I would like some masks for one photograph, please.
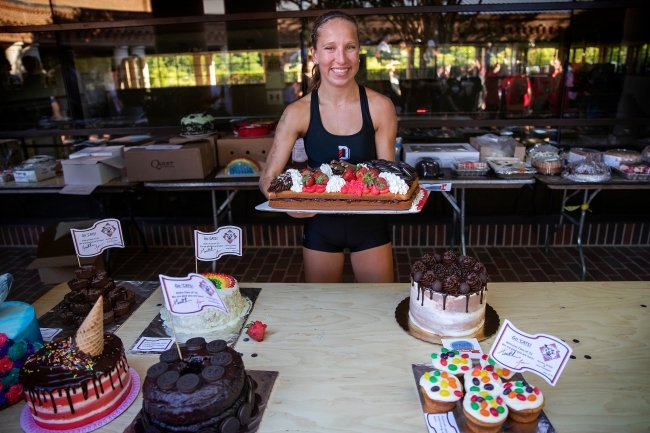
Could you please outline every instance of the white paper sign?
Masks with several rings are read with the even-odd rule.
[[[159,275],[159,277],[167,309],[173,314],[186,315],[196,314],[207,308],[216,308],[229,315],[229,312],[214,284],[206,278],[198,274],[191,273],[186,277],[176,278]]]
[[[56,335],[63,330],[60,328],[40,328],[40,332],[42,337],[45,342],[51,342]]]
[[[134,346],[133,350],[141,352],[163,352],[167,350],[172,347],[174,340],[173,338],[163,338],[141,337]]]
[[[181,145],[169,144],[153,144],[145,146],[146,150],[175,150],[180,149],[184,146]]]
[[[480,359],[483,354],[483,352],[477,339],[475,338],[447,339],[441,339],[444,348],[451,350],[458,350],[461,354],[465,353],[468,354],[470,359]]]
[[[441,183],[439,184],[420,184],[420,187],[428,191],[436,192],[443,191],[451,191],[452,185],[452,183]]]
[[[542,377],[550,384],[555,386],[572,352],[571,348],[562,340],[552,336],[544,334],[531,335],[522,332],[506,319],[496,338],[489,355],[500,364],[514,371],[530,371]]]
[[[242,256],[242,233],[241,228],[234,226],[222,226],[214,232],[208,233],[194,230],[195,246],[195,255],[198,260],[205,261],[213,261],[218,259],[223,255],[233,255]]]
[[[120,221],[116,219],[109,218],[96,222],[91,228],[83,230],[71,229],[71,234],[76,252],[79,257],[90,257],[97,256],[106,249],[115,247],[124,248],[124,241]]]
[[[449,412],[440,414],[432,414],[426,413],[424,414],[425,420],[429,433],[460,433],[460,430],[455,419],[453,412]]]
[[[82,195],[90,195],[98,185],[74,184],[68,184],[58,192],[61,194]]]

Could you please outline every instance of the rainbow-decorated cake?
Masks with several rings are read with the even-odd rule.
[[[246,157],[242,157],[240,158],[236,158],[229,162],[225,170],[227,174],[233,175],[252,174],[258,174],[261,170],[261,166],[258,161],[254,159]]]
[[[26,303],[15,301],[8,301],[0,304],[0,331],[5,334],[10,339],[16,341],[28,339],[30,343],[38,343],[43,344],[43,340],[40,331],[34,308],[30,305]]]
[[[166,328],[171,332],[170,316],[173,317],[173,323],[176,334],[193,335],[206,335],[223,330],[236,324],[249,311],[251,304],[249,300],[241,295],[237,281],[232,276],[222,273],[204,273],[202,275],[213,283],[217,289],[217,293],[222,300],[228,311],[228,314],[216,308],[205,308],[200,313],[189,315],[171,315],[166,308],[162,308],[160,313]]]

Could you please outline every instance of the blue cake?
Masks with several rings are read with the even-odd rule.
[[[38,343],[43,344],[43,340],[40,331],[34,308],[29,304],[17,301],[7,301],[0,304],[0,332],[4,333],[10,340],[19,341],[27,339],[32,343]]]

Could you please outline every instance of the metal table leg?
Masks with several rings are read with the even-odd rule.
[[[218,218],[220,213],[227,207],[228,209],[228,215],[229,223],[232,224],[232,215],[231,211],[230,204],[236,195],[239,190],[227,191],[227,196],[221,206],[217,207],[216,190],[211,190],[212,209],[213,215],[213,225],[215,232],[218,228]],[[216,263],[214,260],[212,263],[212,270],[215,271],[216,269]]]
[[[575,191],[568,196],[567,195],[567,190],[563,190],[563,195],[561,207],[559,220],[557,224],[553,228],[550,232],[548,232],[546,237],[545,244],[545,252],[548,252],[549,247],[550,243],[550,240],[554,235],[559,227],[562,225],[564,216],[565,216],[564,209],[568,200],[572,197],[579,193],[579,190]]]
[[[465,221],[465,193],[464,189],[461,189],[461,204],[459,208],[458,202],[457,189],[453,189],[454,196],[443,190],[442,193],[452,207],[453,211],[452,218],[452,232],[450,242],[450,249],[453,250],[455,246],[455,237],[456,223],[458,219],[460,220],[461,240],[461,250],[463,255],[466,255],[465,237],[464,233]]]

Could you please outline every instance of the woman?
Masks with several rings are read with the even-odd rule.
[[[267,197],[270,182],[282,172],[290,156],[296,139],[303,137],[310,167],[314,168],[331,161],[341,159],[355,164],[374,159],[393,160],[397,123],[394,107],[390,99],[374,91],[359,86],[354,78],[359,69],[359,43],[358,26],[354,18],[340,11],[331,11],[316,18],[310,38],[310,51],[314,64],[311,83],[311,93],[291,104],[286,108],[277,126],[274,143],[267,158],[266,167],[260,178],[260,188]],[[393,282],[392,248],[385,215],[347,215],[288,213],[293,217],[304,218],[303,252],[306,282],[340,282],[344,263],[344,249],[349,248],[356,282]]]

